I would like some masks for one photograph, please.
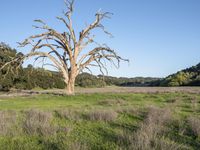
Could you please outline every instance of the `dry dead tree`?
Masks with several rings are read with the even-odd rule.
[[[32,48],[28,54],[14,59],[12,61],[5,64],[1,67],[3,68],[7,66],[13,62],[19,62],[20,65],[27,59],[31,57],[35,57],[35,62],[42,59],[43,61],[43,66],[48,66],[46,65],[52,66],[62,73],[64,80],[66,84],[66,93],[69,95],[74,95],[74,90],[75,80],[78,74],[82,72],[85,69],[90,70],[90,66],[98,67],[102,73],[106,71],[107,73],[107,69],[105,61],[109,61],[117,67],[119,67],[120,60],[127,61],[129,60],[124,59],[117,55],[115,51],[107,46],[98,44],[98,46],[94,48],[88,52],[84,53],[83,50],[89,45],[93,43],[97,44],[94,40],[94,36],[90,34],[93,30],[98,28],[102,29],[105,34],[112,35],[106,31],[104,27],[101,23],[104,18],[110,18],[111,13],[107,12],[97,12],[95,16],[96,17],[95,21],[88,26],[79,33],[79,37],[76,36],[73,26],[72,21],[72,15],[74,8],[74,0],[66,0],[65,4],[67,7],[67,11],[65,12],[63,17],[57,17],[58,20],[62,22],[66,26],[67,30],[62,33],[60,33],[54,29],[48,26],[44,21],[40,20],[35,20],[40,26],[33,26],[38,29],[42,29],[43,33],[31,36],[23,41],[24,42],[19,43],[20,47],[24,47],[28,45],[32,46]],[[46,58],[52,63],[47,63]],[[48,53],[47,51],[46,47],[48,49]]]

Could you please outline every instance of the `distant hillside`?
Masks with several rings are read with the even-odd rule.
[[[100,75],[97,77],[102,78],[103,78],[106,83],[106,85],[110,85],[123,86],[129,86],[127,87],[136,86],[155,86],[159,84],[161,79],[162,78],[146,77],[132,77],[134,78],[120,77],[120,78],[109,76],[104,76]]]
[[[118,86],[151,86],[155,86],[156,83],[158,85],[159,82],[157,81],[160,81],[160,78],[142,77],[129,78],[123,77],[118,78],[116,77],[108,76],[104,76],[100,75],[96,76],[88,73],[83,73],[79,75],[78,76],[76,80],[76,84],[77,86],[86,87],[94,87],[111,86],[113,85]]]
[[[185,69],[169,76],[162,80],[160,84],[162,86],[200,86],[200,63],[195,66]]]

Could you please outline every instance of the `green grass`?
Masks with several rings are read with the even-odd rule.
[[[46,95],[42,95],[26,97],[22,97],[8,98],[0,99],[0,110],[18,110],[29,109],[34,108],[45,109],[66,108],[80,108],[94,107],[105,107],[97,104],[100,102],[106,100],[124,100],[126,103],[123,107],[134,105],[132,106],[137,107],[144,107],[150,105],[154,105],[161,106],[161,107],[167,104],[165,101],[169,99],[174,99],[183,97],[183,103],[185,99],[185,97],[179,93],[167,93],[163,94],[82,94],[75,96],[64,96]],[[188,94],[187,97],[191,97],[195,94]],[[117,105],[112,105],[112,109],[113,108],[117,107]],[[105,106],[106,108],[111,106]]]
[[[148,115],[149,107],[154,107],[164,109],[170,109],[172,115],[169,123],[165,124],[166,131],[163,131],[155,137],[161,141],[164,137],[166,146],[181,146],[177,149],[197,149],[200,145],[200,136],[194,134],[190,126],[187,122],[187,118],[191,116],[199,118],[200,114],[200,95],[196,94],[178,93],[135,94],[129,93],[109,93],[107,94],[82,94],[74,96],[66,96],[44,95],[25,97],[6,98],[0,99],[0,111],[2,114],[0,124],[0,149],[25,149],[97,149],[106,149],[110,150],[115,149],[133,149],[135,137],[134,135],[140,134],[140,129],[143,124],[147,126],[145,121]],[[157,143],[157,149],[160,149],[158,145]],[[29,117],[25,116],[29,113]],[[10,115],[4,115],[8,113]],[[10,117],[14,115],[14,118]]]

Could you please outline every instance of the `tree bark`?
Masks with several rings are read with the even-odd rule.
[[[69,76],[67,78],[69,79],[64,81],[66,81],[66,94],[69,95],[75,95],[75,82],[77,74],[77,68],[73,65],[72,64],[73,68],[72,66],[70,73],[69,71]]]
[[[75,77],[70,77],[70,78],[67,84],[66,90],[66,94],[69,95],[75,95],[75,89],[74,91],[75,83]]]
[[[117,67],[119,67],[119,62],[122,60],[127,61],[129,60],[124,59],[117,55],[115,51],[104,44],[102,46],[98,44],[98,43],[94,41],[94,36],[90,35],[92,31],[97,28],[101,28],[107,35],[112,35],[106,31],[105,31],[104,27],[101,22],[105,18],[110,18],[111,13],[107,12],[103,13],[104,12],[97,12],[95,16],[96,17],[95,21],[82,30],[79,35],[79,38],[77,39],[73,26],[72,22],[72,18],[74,0],[65,0],[66,5],[68,9],[64,12],[65,18],[57,17],[57,19],[63,22],[66,26],[67,30],[61,33],[50,27],[42,20],[34,20],[41,25],[33,27],[44,30],[44,32],[39,34],[33,35],[25,39],[23,42],[19,43],[19,47],[24,47],[29,45],[33,47],[32,48],[29,53],[23,56],[17,57],[13,57],[11,61],[4,64],[0,69],[8,68],[7,73],[10,71],[14,71],[9,65],[15,63],[19,64],[18,69],[22,63],[28,58],[37,56],[35,59],[34,63],[41,59],[44,66],[49,66],[54,67],[62,73],[66,86],[65,93],[68,95],[74,95],[75,93],[74,89],[75,85],[75,81],[78,74],[86,69],[90,71],[89,66],[98,67],[102,74],[105,70],[107,74],[107,67],[103,61],[109,61]],[[80,53],[86,48],[90,48],[89,46],[91,43],[91,48],[94,43],[95,44],[99,45],[99,46],[83,54]],[[46,62],[46,57],[51,61],[50,63]],[[48,51],[43,51],[43,48],[48,48]]]

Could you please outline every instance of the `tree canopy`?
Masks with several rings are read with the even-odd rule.
[[[175,74],[173,74],[167,77],[161,81],[160,85],[163,86],[199,86],[200,84],[200,63],[196,65],[178,72]]]

